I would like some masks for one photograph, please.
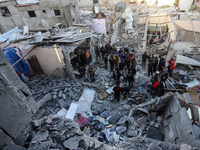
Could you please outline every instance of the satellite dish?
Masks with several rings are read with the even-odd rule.
[[[123,2],[120,2],[116,4],[114,8],[115,12],[121,12],[125,10],[126,6],[127,5]]]

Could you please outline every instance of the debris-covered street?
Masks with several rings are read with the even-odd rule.
[[[7,26],[2,23],[0,27],[2,34],[0,38],[0,101],[1,118],[0,129],[0,149],[5,150],[63,150],[68,149],[72,150],[115,149],[130,150],[134,149],[141,150],[195,150],[200,149],[200,52],[199,8],[200,4],[198,0],[193,2],[171,1],[166,2],[159,0],[155,1],[114,1],[101,0],[85,3],[78,1],[59,2],[56,4],[51,0],[48,4],[45,0],[32,2],[17,0],[15,5],[9,2],[0,2],[3,17],[14,17],[11,15],[16,9],[22,17],[23,26],[14,20],[15,26]],[[50,17],[51,13],[46,18],[42,16],[50,11],[50,7],[54,9],[55,16]],[[31,19],[27,22],[27,16],[23,14],[26,8]],[[44,14],[39,15],[39,9]]]

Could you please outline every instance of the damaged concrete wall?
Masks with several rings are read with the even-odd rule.
[[[170,143],[177,144],[185,143],[189,143],[195,139],[195,134],[193,130],[192,124],[185,108],[180,106],[178,99],[174,96],[169,100],[169,101],[166,106],[164,112],[163,121],[163,125],[165,136],[165,141]]]
[[[11,1],[9,1],[5,3],[0,3],[0,7],[7,7],[10,13],[10,15],[3,16],[1,12],[0,15],[0,31],[4,33],[13,28],[16,26],[22,27],[24,24],[24,22],[20,14],[19,13],[17,8],[13,5]]]
[[[4,17],[0,16],[1,23],[1,27],[3,30],[3,32],[5,32],[12,28],[16,26],[20,27],[22,29],[23,25],[29,26],[31,31],[32,30],[43,30],[48,29],[52,27],[56,24],[58,23],[62,23],[67,26],[71,25],[72,23],[72,19],[75,15],[77,17],[74,19],[78,19],[79,13],[76,0],[73,1],[73,3],[68,0],[69,1],[60,0],[62,1],[46,0],[40,0],[40,4],[18,6],[16,2],[11,3],[11,2],[2,3],[1,2],[0,7],[8,7],[8,8],[10,12],[10,16]],[[29,15],[28,11],[31,11],[32,16]],[[53,11],[56,10],[56,12]]]
[[[6,60],[5,56],[1,50],[0,52],[0,112],[0,119],[1,117],[0,126],[0,148],[8,142],[12,140],[12,138],[14,138],[30,123],[32,119],[31,118],[33,114],[37,111],[38,107],[30,92],[27,87],[20,79],[17,75],[13,68],[11,67],[10,63]]]
[[[57,67],[59,69],[52,75],[59,77],[65,77],[65,74],[63,69],[65,66],[65,62],[64,64],[62,50],[59,48],[57,48],[58,54],[60,58],[61,62],[60,62],[55,50],[55,48],[51,47],[52,48],[42,47],[36,47],[30,54],[25,57],[25,59],[28,59],[32,57],[32,56],[36,56],[41,67],[44,73],[48,75],[52,73]],[[33,47],[32,47],[28,49],[24,49],[21,47],[20,47],[22,51],[23,56],[24,55],[30,51]]]

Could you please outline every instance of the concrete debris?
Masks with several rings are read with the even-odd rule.
[[[68,118],[72,120],[73,120],[76,112],[79,106],[78,104],[72,103],[70,106],[70,107],[66,115],[66,118]]]
[[[16,145],[13,143],[9,143],[9,144],[2,148],[2,150],[27,150],[27,149],[21,146],[17,145]]]
[[[186,57],[181,55],[177,55],[176,62],[177,64],[181,64],[195,66],[200,66],[200,62],[191,58]]]
[[[78,139],[72,138],[69,139],[63,142],[63,145],[66,147],[64,148],[71,149],[77,149],[79,144],[77,140]]]
[[[49,93],[47,94],[46,94],[43,98],[38,101],[40,102],[37,102],[37,104],[39,108],[43,106],[44,104],[45,103],[50,100],[51,100],[52,97],[50,93]]]

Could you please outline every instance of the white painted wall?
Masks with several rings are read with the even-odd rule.
[[[63,56],[62,51],[59,47],[58,49],[57,47],[58,53],[61,59],[61,64],[59,61],[58,57],[57,57],[55,49],[52,47],[53,48],[48,48],[36,47],[29,55],[25,57],[25,60],[35,55],[37,57],[38,61],[39,62],[41,67],[45,74],[49,75],[51,73],[57,68],[60,68],[52,75],[59,77],[65,77],[65,74],[63,68],[65,65],[64,61],[63,60]],[[23,49],[23,46],[20,46],[21,52],[22,50],[22,55],[24,55],[30,51],[33,47],[27,49]]]
[[[182,10],[189,11],[189,9],[190,9],[193,2],[193,0],[180,0],[179,4],[178,8],[179,6],[179,10]]]
[[[158,6],[160,7],[161,6],[168,5],[172,6],[174,4],[175,0],[158,0]]]
[[[32,4],[39,3],[39,0],[16,0],[19,5],[28,4]]]

